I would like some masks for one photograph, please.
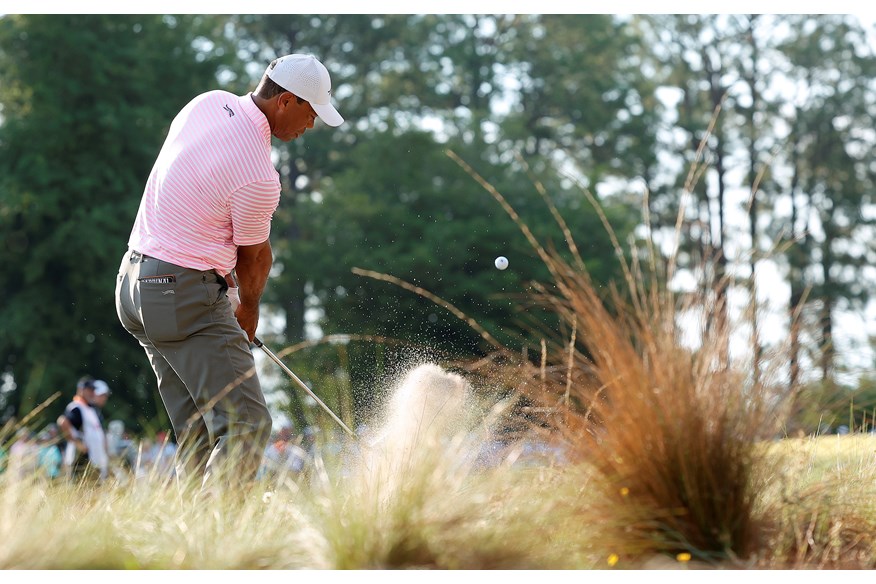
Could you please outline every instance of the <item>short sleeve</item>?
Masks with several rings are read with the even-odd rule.
[[[246,185],[231,194],[230,202],[233,244],[240,246],[254,245],[266,241],[270,234],[270,226],[272,217],[279,203],[280,193],[280,187],[278,181],[258,181]]]
[[[66,412],[66,416],[72,425],[76,430],[81,431],[83,425],[82,414],[80,408],[76,407],[72,407]]]

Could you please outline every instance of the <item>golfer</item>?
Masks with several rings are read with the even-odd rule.
[[[178,446],[176,468],[178,478],[196,476],[205,484],[228,461],[233,462],[233,475],[222,479],[245,484],[254,479],[271,432],[271,418],[259,383],[250,346],[258,325],[260,300],[273,259],[269,237],[271,219],[280,199],[280,181],[271,159],[271,135],[285,142],[301,137],[318,116],[329,126],[339,126],[344,120],[331,103],[331,83],[328,71],[313,55],[291,54],[272,61],[254,92],[241,96],[218,90],[196,96],[176,116],[147,181],[125,254],[122,258],[116,286],[116,311],[122,324],[143,346],[156,376],[159,392],[171,422]]]

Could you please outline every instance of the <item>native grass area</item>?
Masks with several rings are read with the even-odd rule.
[[[109,483],[96,488],[46,482],[5,472],[0,480],[0,569],[378,569],[401,568],[454,569],[683,569],[873,568],[876,564],[873,536],[876,530],[876,436],[853,434],[777,441],[766,445],[765,476],[751,477],[761,485],[749,514],[759,527],[751,532],[747,557],[687,547],[661,524],[674,510],[649,508],[649,497],[621,487],[616,498],[606,496],[604,478],[584,464],[523,457],[510,449],[498,463],[485,468],[465,451],[472,446],[463,439],[420,442],[414,452],[408,442],[378,445],[375,452],[349,451],[347,460],[327,461],[294,478],[279,476],[246,493],[217,491],[207,495],[150,477]],[[618,521],[648,517],[625,526],[612,523],[612,504]],[[700,494],[705,499],[720,496],[719,485],[714,492]]]
[[[538,247],[557,284],[539,300],[561,318],[557,340],[544,343],[538,360],[497,345],[494,355],[471,363],[420,364],[402,375],[367,436],[323,445],[301,473],[264,475],[250,490],[232,489],[221,468],[207,488],[154,475],[118,474],[102,485],[51,483],[9,467],[0,477],[0,563],[1,569],[451,569],[609,570],[628,569],[836,569],[876,567],[876,436],[864,433],[781,439],[788,410],[785,387],[725,360],[727,331],[717,326],[696,350],[678,343],[678,299],[643,275],[630,271],[628,296],[604,295],[591,282],[588,274]]]
[[[876,563],[876,435],[861,433],[786,439],[787,419],[796,407],[786,387],[766,370],[759,377],[728,358],[729,322],[714,318],[697,348],[680,343],[679,314],[707,304],[706,298],[679,298],[635,263],[623,265],[629,290],[605,290],[594,284],[582,261],[569,262],[530,241],[553,277],[553,286],[541,288],[533,300],[557,315],[558,322],[536,357],[507,348],[471,319],[468,323],[496,348],[488,357],[469,362],[421,363],[402,375],[368,434],[355,441],[324,443],[302,473],[265,475],[248,491],[227,487],[236,482],[221,468],[207,488],[152,475],[119,475],[102,485],[51,483],[8,467],[0,477],[0,561],[1,569],[315,569],[330,570],[409,569],[649,570],[656,569],[873,569]]]

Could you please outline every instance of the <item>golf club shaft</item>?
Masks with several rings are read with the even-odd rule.
[[[262,342],[257,336],[253,340],[253,344],[259,347],[279,366],[305,391],[352,437],[356,438],[355,433],[336,415],[332,412],[308,386],[296,376],[294,372],[290,369],[266,346]]]

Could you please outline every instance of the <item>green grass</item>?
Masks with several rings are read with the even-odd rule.
[[[773,450],[784,457],[789,466],[788,473],[796,475],[799,485],[814,485],[838,480],[861,484],[862,488],[869,483],[876,490],[876,434],[849,434],[847,435],[830,435],[818,437],[790,438],[778,442],[773,446]]]

